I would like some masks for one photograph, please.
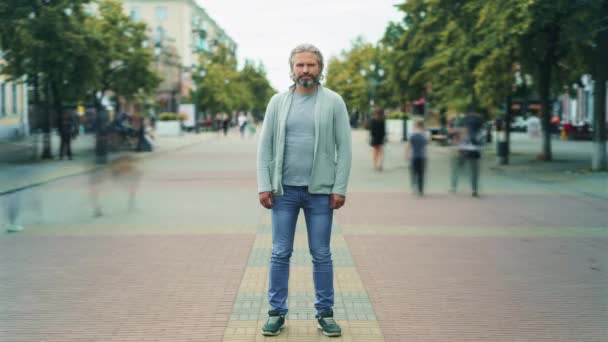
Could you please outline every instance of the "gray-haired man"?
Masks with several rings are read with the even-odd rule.
[[[278,335],[286,322],[289,271],[298,214],[303,208],[307,226],[309,246],[312,257],[316,315],[318,326],[326,336],[341,336],[341,328],[333,318],[334,295],[333,278],[333,266],[330,249],[333,210],[338,209],[344,205],[351,164],[351,133],[346,107],[340,95],[320,85],[323,67],[323,56],[317,48],[305,43],[292,50],[289,60],[292,78],[295,83],[288,91],[275,95],[268,104],[258,148],[257,173],[259,200],[262,206],[272,210],[272,253],[270,264],[268,297],[270,309],[268,320],[262,329],[263,335]]]

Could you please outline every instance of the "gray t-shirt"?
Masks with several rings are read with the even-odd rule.
[[[313,166],[314,144],[315,131],[314,124],[314,108],[317,96],[317,91],[310,94],[303,95],[294,92],[294,94],[286,122],[285,147],[283,169],[283,184],[294,186],[308,186],[310,182],[310,178]]]

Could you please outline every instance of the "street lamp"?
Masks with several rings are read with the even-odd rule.
[[[367,75],[367,81],[369,89],[368,97],[369,96],[370,111],[372,111],[375,103],[375,93],[376,87],[382,84],[382,79],[385,73],[384,69],[380,66],[379,66],[372,62],[369,66],[369,74],[365,68],[361,68],[360,71],[361,76],[365,79]]]
[[[199,90],[197,84],[197,79],[194,79],[193,86],[194,94],[193,92],[194,108],[195,133],[199,133],[200,132],[199,121],[199,115],[198,117],[199,109],[199,105],[198,96]],[[206,75],[206,69],[202,68],[198,70],[197,78],[202,81]],[[193,65],[192,67],[193,73],[196,69],[196,66]]]

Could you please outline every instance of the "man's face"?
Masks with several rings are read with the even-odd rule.
[[[292,78],[298,85],[306,88],[310,88],[317,84],[319,79],[320,67],[318,63],[316,54],[311,52],[302,52],[294,55],[292,71]]]

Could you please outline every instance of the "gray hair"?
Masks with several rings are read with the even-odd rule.
[[[324,61],[323,56],[319,49],[315,45],[304,43],[306,44],[301,44],[295,47],[291,52],[289,59],[290,75],[293,76],[293,72],[294,58],[297,53],[308,52],[314,53],[316,55],[319,66],[319,80],[324,79],[322,74],[324,67]]]

